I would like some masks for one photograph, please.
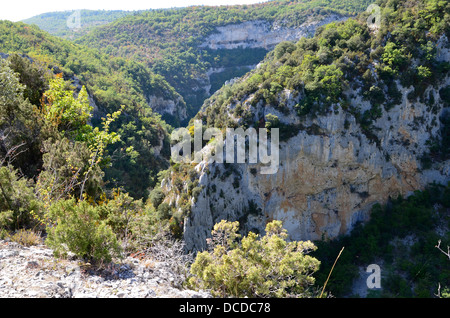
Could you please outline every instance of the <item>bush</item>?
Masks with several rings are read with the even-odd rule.
[[[67,256],[70,251],[77,256],[91,262],[110,262],[114,256],[120,256],[120,248],[117,238],[112,229],[106,222],[100,218],[99,209],[91,205],[87,201],[76,202],[74,198],[57,202],[50,207],[47,213],[51,222],[47,227],[47,231],[48,235],[46,241],[49,247],[54,249],[55,257]]]
[[[225,297],[311,297],[314,293],[309,289],[314,283],[313,273],[318,270],[320,263],[317,259],[304,254],[316,248],[311,242],[287,242],[287,231],[282,228],[281,221],[273,221],[266,226],[266,235],[261,237],[251,232],[239,243],[235,241],[241,236],[237,233],[239,222],[222,221],[215,225],[210,242],[211,250],[202,252],[198,254],[191,268],[192,276],[188,282],[195,288],[204,289],[210,289],[213,295]]]
[[[278,116],[274,115],[270,113],[266,115],[265,118],[266,123],[265,124],[265,128],[270,129],[274,128],[278,128],[280,124],[280,120],[279,120]]]
[[[158,219],[163,220],[169,219],[171,216],[171,209],[168,203],[163,203],[159,205],[157,211],[157,215]]]
[[[105,204],[101,205],[97,208],[100,212],[101,218],[105,220],[107,225],[110,226],[117,238],[123,241],[127,241],[137,235],[135,232],[135,226],[136,222],[139,222],[144,211],[144,205],[142,200],[135,200],[127,193],[115,192],[113,199],[107,201]]]
[[[32,185],[28,179],[18,177],[18,172],[9,166],[5,166],[0,168],[0,226],[11,230],[23,227],[29,227],[34,226],[32,216],[32,212],[37,213],[41,210],[41,206],[34,193]]]
[[[107,226],[109,226],[119,241],[121,245],[123,253],[131,253],[141,251],[146,249],[153,244],[154,240],[163,233],[168,232],[166,220],[158,216],[159,211],[166,203],[160,204],[157,211],[151,204],[145,205],[142,199],[137,200],[133,198],[127,193],[123,193],[119,191],[115,191],[112,198],[99,203],[99,205],[95,208],[99,211],[100,219],[105,221]]]
[[[163,201],[165,197],[165,195],[161,188],[157,187],[158,188],[153,189],[150,194],[150,200],[152,204],[155,209],[158,209],[159,206]]]
[[[278,59],[282,58],[286,53],[289,54],[291,54],[294,50],[295,52],[296,47],[294,43],[287,41],[286,41],[279,43],[274,50],[275,58]]]

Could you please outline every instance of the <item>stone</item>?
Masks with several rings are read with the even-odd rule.
[[[298,118],[291,108],[289,113],[279,117],[282,124],[299,126],[297,135],[280,143],[280,165],[277,173],[270,175],[258,174],[261,164],[230,164],[233,168],[225,168],[223,164],[205,161],[200,162],[195,168],[198,173],[198,179],[204,187],[193,204],[190,215],[184,219],[184,238],[188,252],[204,250],[214,224],[224,220],[235,221],[240,220],[243,233],[251,231],[263,233],[266,225],[270,220],[282,220],[291,240],[319,240],[349,233],[356,223],[368,221],[372,206],[377,203],[384,204],[390,197],[407,196],[433,182],[444,185],[450,181],[450,160],[434,164],[430,169],[423,169],[419,157],[428,151],[427,142],[439,133],[442,124],[439,118],[450,111],[442,103],[438,103],[438,109],[433,111],[423,102],[418,101],[413,104],[407,98],[410,88],[402,87],[400,83],[396,83],[402,97],[400,103],[387,110],[383,106],[381,117],[375,120],[373,132],[377,138],[378,144],[365,135],[354,116],[340,107],[323,115],[312,118]],[[349,98],[350,105],[363,111],[371,108],[370,103],[362,99],[362,92],[349,89],[345,93]],[[272,106],[251,105],[251,96],[240,101],[244,108],[255,116],[274,111]],[[298,103],[300,97],[284,90],[279,96],[288,105]],[[448,60],[447,48],[448,40],[442,36],[440,45],[440,58]],[[168,202],[174,202],[176,198],[171,193],[172,185],[166,181],[162,183]],[[440,89],[450,84],[448,77],[437,85],[428,89],[438,96]],[[228,105],[228,117],[232,118],[232,105]],[[233,185],[233,179],[239,179],[239,188]],[[252,202],[253,212],[249,212]],[[421,124],[416,124],[420,118]]]
[[[46,298],[116,298],[183,297],[184,290],[175,288],[165,279],[159,277],[171,276],[169,266],[156,262],[159,271],[153,271],[145,265],[149,260],[145,258],[141,259],[129,258],[119,262],[114,265],[125,278],[121,279],[117,275],[107,279],[90,271],[81,272],[77,259],[60,260],[54,257],[52,251],[43,245],[24,249],[19,245],[0,240],[0,267],[0,298],[35,298],[39,297]],[[186,297],[207,297],[208,293],[192,291]]]

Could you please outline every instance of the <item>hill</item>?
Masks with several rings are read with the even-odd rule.
[[[94,125],[100,125],[102,116],[118,111],[122,104],[126,106],[125,111],[113,125],[113,130],[122,134],[122,142],[115,145],[110,151],[115,154],[112,165],[106,172],[109,187],[123,187],[137,197],[145,197],[149,188],[154,184],[159,169],[166,166],[169,158],[167,134],[170,127],[162,120],[160,115],[151,109],[152,102],[156,100],[173,106],[173,111],[186,108],[184,102],[180,95],[159,75],[154,74],[145,66],[137,62],[118,57],[113,58],[94,49],[90,49],[50,35],[34,26],[30,26],[22,22],[14,23],[7,21],[0,21],[0,52],[8,54],[15,53],[26,54],[39,65],[56,73],[63,73],[66,80],[79,89],[84,85],[87,89],[94,112],[92,121]],[[131,152],[138,157],[137,161],[130,157]],[[40,88],[41,93],[45,90],[45,86]]]
[[[135,59],[149,66],[155,73],[160,74],[182,95],[188,106],[188,118],[192,118],[205,100],[228,80],[241,76],[257,65],[274,46],[284,40],[297,40],[303,36],[311,36],[318,25],[353,15],[366,9],[370,1],[326,1],[322,0],[304,1],[292,1],[279,0],[253,5],[211,7],[203,6],[195,6],[183,8],[146,11],[117,20],[107,25],[96,28],[75,42],[97,48],[108,54]],[[216,42],[225,41],[222,46],[212,45],[211,41]],[[271,38],[270,44],[265,40]]]
[[[153,11],[125,17],[96,28],[74,42],[53,36],[33,25],[0,21],[0,239],[34,245],[44,232],[45,243],[57,257],[78,257],[92,270],[114,269],[116,261],[130,256],[141,258],[149,254],[173,265],[189,288],[209,289],[212,295],[257,297],[316,296],[318,287],[324,285],[339,251],[343,251],[325,293],[338,296],[434,297],[441,286],[450,286],[448,261],[436,246],[449,246],[450,123],[450,3],[438,0],[378,0],[373,11],[365,12],[365,1],[312,1],[274,1],[254,6],[202,7]],[[381,268],[381,289],[369,291],[362,273],[373,264]],[[247,137],[235,139],[259,151],[244,154],[242,162],[234,142],[238,127]],[[177,161],[177,141],[172,131],[185,135],[183,155],[187,162]],[[201,158],[186,149],[201,144]],[[265,135],[270,141],[270,153],[265,148]],[[188,252],[198,253],[193,264]],[[4,256],[17,256],[16,250]],[[195,135],[202,133],[200,144]]]
[[[69,11],[44,13],[21,21],[30,25],[36,25],[41,29],[53,35],[71,40],[77,39],[87,33],[95,27],[109,23],[117,19],[136,13],[138,11],[106,10],[81,10],[77,11]],[[76,20],[76,15],[79,15],[80,21]]]

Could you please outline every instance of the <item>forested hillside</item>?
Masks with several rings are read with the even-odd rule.
[[[110,153],[113,159],[106,170],[106,181],[109,188],[124,188],[137,198],[146,197],[148,188],[154,185],[158,171],[166,166],[169,154],[167,133],[170,128],[148,105],[150,96],[155,96],[184,103],[182,99],[162,77],[153,73],[145,66],[137,62],[102,54],[95,50],[79,46],[67,41],[51,36],[35,27],[24,24],[1,21],[0,26],[0,51],[6,54],[11,53],[26,54],[34,61],[30,64],[41,69],[44,74],[50,70],[56,74],[61,73],[68,84],[72,84],[80,89],[83,84],[89,93],[91,106],[94,107],[92,122],[95,126],[100,125],[102,117],[120,110],[122,105],[125,106],[120,117],[112,124],[112,130],[121,135],[121,141],[110,147]],[[48,81],[42,81],[41,87],[36,88],[42,94],[48,87]],[[34,101],[39,106],[40,96],[35,96]]]
[[[131,15],[94,30],[75,42],[97,48],[108,54],[135,59],[144,63],[157,73],[163,75],[168,81],[184,98],[188,105],[189,118],[194,116],[205,99],[229,79],[243,75],[250,69],[246,66],[254,66],[260,62],[269,49],[265,48],[240,48],[220,50],[212,50],[206,47],[201,47],[207,36],[216,32],[219,26],[236,25],[250,21],[264,21],[270,23],[277,23],[278,27],[291,28],[299,27],[309,21],[319,21],[331,15],[350,16],[365,10],[370,1],[330,1],[326,0],[292,1],[277,0],[255,5],[210,7],[204,6],[195,6],[178,9],[153,10]],[[227,73],[214,77],[212,84],[205,74],[212,68],[227,68]],[[210,89],[204,88],[213,85]]]
[[[387,297],[402,295],[432,297],[438,287],[436,281],[448,281],[445,258],[439,260],[439,251],[430,245],[440,239],[448,243],[449,122],[448,99],[450,62],[448,53],[450,6],[445,1],[379,1],[381,18],[379,28],[367,23],[370,11],[343,22],[330,23],[318,28],[314,37],[300,39],[297,43],[283,42],[276,46],[258,67],[230,85],[226,85],[205,102],[195,119],[200,120],[204,127],[221,128],[224,140],[226,128],[280,128],[280,163],[278,172],[268,176],[257,173],[263,164],[218,164],[206,157],[195,169],[187,165],[174,164],[166,174],[162,187],[172,214],[184,224],[184,238],[189,249],[207,249],[211,231],[220,220],[238,221],[240,233],[264,233],[266,223],[273,219],[283,220],[293,240],[331,241],[335,249],[327,256],[327,243],[319,244],[317,258],[324,261],[320,279],[324,283],[340,248],[345,247],[343,266],[329,289],[337,295],[351,294],[351,275],[359,276],[358,267],[373,262],[386,262],[391,270],[386,278],[386,290],[377,292]],[[405,201],[401,199],[434,183],[429,192],[419,193]],[[402,257],[409,254],[410,262],[395,258],[394,252],[403,248]],[[208,275],[208,265],[217,262],[212,255],[199,275]],[[374,223],[361,230],[372,214]],[[429,271],[426,275],[417,268],[421,266]],[[187,128],[194,132],[193,119]],[[208,145],[217,152],[214,141]]]

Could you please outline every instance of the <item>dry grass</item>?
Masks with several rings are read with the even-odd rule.
[[[39,245],[43,243],[43,241],[39,233],[35,233],[34,231],[30,230],[21,229],[14,233],[15,234],[8,236],[11,240],[24,246],[28,246]]]

